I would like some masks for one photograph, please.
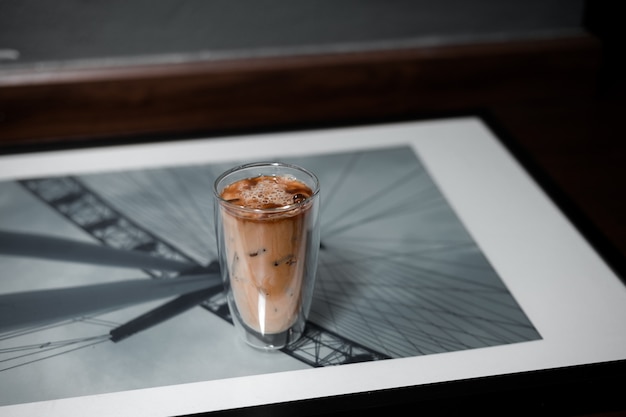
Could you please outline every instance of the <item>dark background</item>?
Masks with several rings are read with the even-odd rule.
[[[1,65],[40,65],[44,63],[66,64],[70,61],[107,59],[118,64],[128,59],[157,60],[194,59],[230,56],[247,57],[263,54],[277,55],[405,47],[409,45],[426,45],[476,42],[492,39],[502,40],[558,37],[583,32],[582,20],[584,5],[583,0],[439,0],[435,1],[415,0],[374,1],[370,0],[313,0],[293,2],[282,0],[162,0],[157,2],[148,0],[112,0],[103,2],[80,0],[45,1],[29,0],[0,0],[0,48],[19,51],[19,58],[5,61]]]

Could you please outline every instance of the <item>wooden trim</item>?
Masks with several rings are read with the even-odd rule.
[[[571,38],[517,41],[322,55],[259,58],[163,65],[0,73],[0,143],[8,145],[136,135],[204,132],[220,130],[264,128],[275,126],[400,116],[422,112],[451,111],[546,98],[576,96],[593,93],[601,56],[600,43],[590,35]]]

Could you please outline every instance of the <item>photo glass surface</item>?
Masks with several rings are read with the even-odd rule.
[[[411,147],[395,147],[284,158],[279,155],[274,159],[302,166],[317,174],[321,183],[321,246],[314,300],[305,337],[274,355],[255,351],[236,340],[218,276],[213,217],[212,184],[220,173],[248,160],[5,181],[0,183],[0,309],[0,405],[46,400],[208,380],[458,351],[537,340],[542,338],[455,213]]]

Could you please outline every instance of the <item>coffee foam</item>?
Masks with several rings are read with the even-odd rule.
[[[282,206],[288,205],[293,203],[293,196],[286,191],[282,183],[275,181],[275,177],[262,179],[253,186],[249,188],[243,188],[240,195],[243,200],[243,205],[257,208],[271,204]]]
[[[280,176],[259,176],[238,181],[226,187],[222,193],[222,198],[227,201],[240,206],[255,209],[262,209],[282,207],[292,205],[302,201],[311,196],[312,192],[308,186],[292,177]]]

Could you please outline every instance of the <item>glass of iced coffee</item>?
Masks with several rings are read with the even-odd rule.
[[[214,183],[216,232],[221,269],[231,315],[237,331],[249,345],[266,350],[280,349],[300,338],[304,330],[311,303],[316,271],[319,248],[319,181],[314,174],[300,167],[282,163],[271,162],[249,164],[236,167],[222,174]]]

